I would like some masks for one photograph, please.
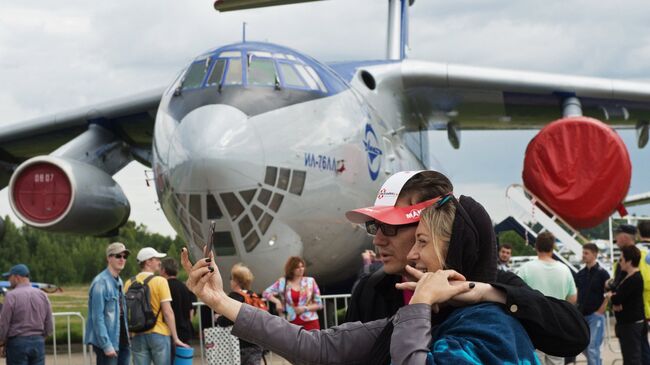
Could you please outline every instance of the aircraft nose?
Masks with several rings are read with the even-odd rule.
[[[205,191],[205,189],[225,189],[230,190],[260,181],[262,170],[259,166],[264,166],[264,156],[261,141],[254,127],[250,122],[248,116],[238,109],[231,106],[219,104],[203,106],[194,110],[186,115],[180,122],[173,136],[169,154],[173,185],[182,191]]]

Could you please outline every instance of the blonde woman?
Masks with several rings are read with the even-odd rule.
[[[250,290],[254,279],[253,273],[247,267],[240,263],[236,263],[231,270],[230,285],[232,290],[227,297],[242,303],[246,303],[246,297],[255,294]],[[263,349],[259,346],[253,343],[248,342],[244,340],[240,340],[240,349],[241,365],[259,365],[262,359]],[[233,322],[224,316],[220,316],[217,320],[217,325],[223,327],[233,326]]]

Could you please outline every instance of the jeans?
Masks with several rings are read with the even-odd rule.
[[[584,317],[589,326],[590,332],[590,341],[588,346],[583,353],[586,355],[588,365],[602,365],[602,361],[600,351],[601,345],[603,341],[605,320],[605,315],[594,313]]]
[[[128,346],[120,346],[117,357],[110,357],[106,356],[103,350],[97,346],[93,345],[93,349],[96,354],[97,365],[130,365],[130,350]]]
[[[170,337],[155,333],[149,333],[147,334],[139,334],[133,337],[131,341],[133,360],[134,365],[150,365],[152,361],[154,365],[171,365],[171,348]]]
[[[43,336],[18,336],[9,339],[6,344],[7,364],[16,365],[43,365],[45,361],[45,342]]]

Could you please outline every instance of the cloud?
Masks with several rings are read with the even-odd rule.
[[[242,40],[242,22],[247,22],[247,39],[273,42],[288,46],[324,61],[370,59],[381,59],[386,55],[387,3],[374,0],[335,0],[220,14],[213,10],[212,1],[118,0],[95,2],[80,0],[62,0],[54,2],[0,1],[0,126],[167,85],[194,57],[206,50]],[[579,0],[557,1],[434,1],[418,0],[411,10],[411,58],[474,65],[608,77],[640,79],[650,79],[650,31],[646,16],[646,1],[632,0],[621,3]],[[485,137],[464,134],[461,151],[445,151],[449,144],[443,137],[433,152],[465,189],[480,195],[497,217],[502,214],[500,199],[508,183],[518,181],[525,142],[512,143],[513,135],[501,134],[488,145]],[[133,203],[133,217],[152,227],[165,224],[164,218],[155,212],[155,194],[143,188],[141,167],[131,165],[116,177]],[[0,193],[0,215],[8,211],[5,190]],[[630,149],[634,158],[648,158],[648,148],[641,151]],[[635,182],[645,175],[635,172]],[[643,191],[640,185],[633,185],[634,191]],[[458,171],[459,166],[471,172]]]

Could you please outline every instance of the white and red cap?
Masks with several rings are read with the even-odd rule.
[[[356,209],[346,212],[346,216],[349,221],[360,224],[372,220],[376,220],[386,224],[397,225],[401,225],[419,222],[420,215],[421,211],[439,201],[443,197],[437,197],[414,205],[403,207],[395,207],[397,199],[404,185],[413,177],[424,170],[417,171],[404,171],[396,173],[389,177],[378,192],[374,205],[370,207]]]

